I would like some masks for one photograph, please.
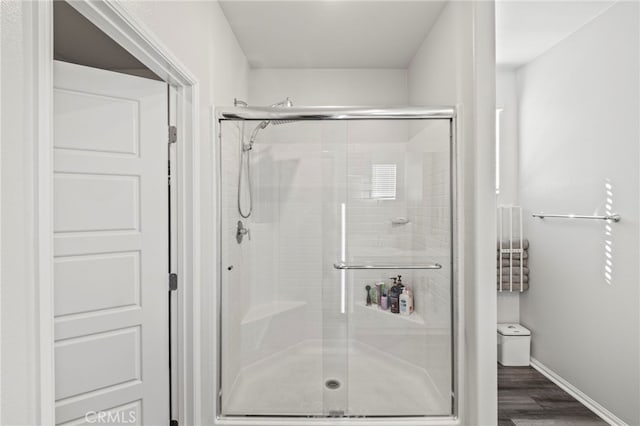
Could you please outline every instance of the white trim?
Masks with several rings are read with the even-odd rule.
[[[34,219],[34,232],[36,296],[38,335],[37,358],[38,395],[40,411],[39,418],[41,424],[54,424],[55,415],[54,344],[53,255],[53,168],[52,164],[53,132],[53,4],[49,2],[34,2],[33,17],[34,65],[34,122],[35,126],[34,145],[34,209],[36,213]]]
[[[445,416],[441,417],[431,417],[414,419],[399,417],[388,417],[378,418],[372,417],[363,419],[355,417],[351,418],[306,418],[296,419],[280,417],[255,419],[248,418],[244,419],[240,418],[236,419],[225,418],[216,420],[214,425],[243,426],[337,426],[341,425],[346,426],[387,426],[391,425],[396,426],[458,426],[462,425],[461,421],[457,418]]]
[[[620,419],[604,407],[588,396],[535,358],[531,357],[530,361],[531,366],[581,403],[609,424],[615,426],[627,426],[629,425]]]
[[[451,133],[452,143],[451,187],[455,193],[451,195],[453,200],[451,207],[453,220],[451,240],[453,244],[452,259],[452,325],[455,340],[453,351],[455,376],[453,377],[454,391],[456,398],[454,402],[454,410],[457,414],[458,419],[467,419],[468,388],[467,375],[468,371],[467,364],[468,360],[467,353],[465,325],[467,321],[465,291],[464,285],[465,281],[465,224],[463,219],[465,190],[464,185],[465,179],[463,151],[464,131],[464,116],[465,112],[463,103],[457,103],[456,108],[456,117],[452,119]]]
[[[3,201],[2,192],[2,133],[0,130],[0,203]],[[3,47],[2,39],[2,35],[0,32],[0,100],[2,96],[2,45]],[[2,334],[2,328],[0,325],[0,366],[2,366],[2,355],[3,351],[2,347],[3,343]],[[0,241],[4,241],[2,237],[3,236],[2,221],[2,211],[0,208]],[[0,102],[0,128],[2,125],[2,102]],[[2,393],[2,382],[0,379],[0,401],[4,401]],[[2,277],[2,256],[0,256],[0,277]],[[3,18],[2,13],[2,8],[0,5],[0,26]],[[2,404],[0,404],[0,421],[3,419],[2,414]],[[0,284],[0,302],[2,301],[2,287]],[[2,303],[0,303],[0,320],[2,317]]]
[[[176,184],[178,189],[177,212],[178,242],[177,259],[179,283],[177,312],[180,332],[178,337],[179,393],[178,424],[204,424],[199,402],[201,393],[199,329],[200,311],[199,297],[200,279],[199,148],[199,82],[142,23],[137,20],[119,3],[107,0],[75,0],[68,3],[155,73],[177,89],[177,109],[178,138],[177,153]],[[37,8],[39,18],[31,33],[43,45],[37,49],[36,78],[39,85],[35,101],[41,104],[39,113],[44,114],[39,129],[37,147],[38,163],[36,196],[38,223],[38,272],[41,309],[45,308],[53,293],[52,276],[52,248],[50,240],[42,239],[46,233],[50,239],[52,228],[49,221],[52,217],[51,193],[52,181],[51,164],[52,134],[51,130],[52,110],[52,40],[53,16],[51,2],[32,2]],[[40,398],[41,424],[53,424],[54,403],[53,324],[53,309],[49,313],[41,311],[39,344],[41,392]],[[48,382],[42,378],[50,378]]]

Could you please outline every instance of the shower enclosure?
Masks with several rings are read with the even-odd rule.
[[[219,138],[217,142],[219,254],[220,270],[217,284],[218,416],[226,418],[241,416],[268,417],[404,417],[457,416],[456,319],[456,267],[454,259],[455,187],[455,111],[451,108],[376,108],[292,107],[265,108],[237,107],[218,110]],[[399,277],[413,299],[413,312],[394,313],[383,304],[392,305],[392,279]],[[407,290],[396,304],[411,300]]]

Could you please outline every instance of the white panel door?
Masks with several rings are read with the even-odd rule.
[[[90,423],[169,425],[168,292],[167,131],[167,88],[162,82],[56,61],[54,71],[54,276],[56,424],[92,424]]]

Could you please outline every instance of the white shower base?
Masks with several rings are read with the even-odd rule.
[[[228,394],[223,390],[222,412],[226,415],[315,416],[334,415],[357,416],[418,416],[450,414],[449,390],[438,391],[426,371],[359,342],[350,341],[348,351],[337,346],[329,348],[320,341],[308,340],[250,366],[241,371]],[[325,382],[331,379],[338,380],[342,385],[333,391],[325,386]]]

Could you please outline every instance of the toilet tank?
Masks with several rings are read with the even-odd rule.
[[[511,323],[505,323],[503,324],[498,324],[497,332],[498,348],[498,362],[504,366],[528,366],[530,362],[530,352],[531,332],[526,328],[519,324]]]

